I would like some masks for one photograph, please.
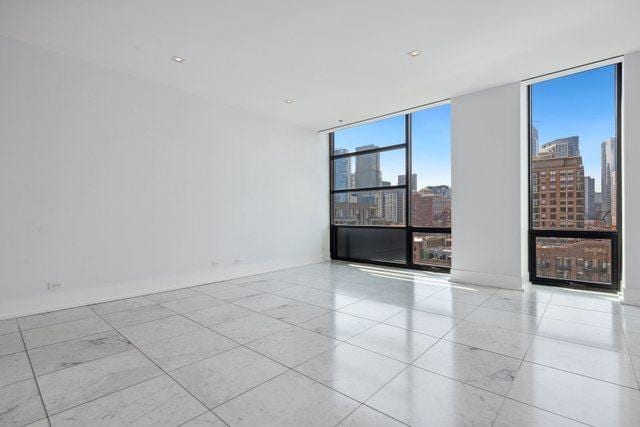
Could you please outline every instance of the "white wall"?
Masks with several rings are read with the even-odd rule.
[[[328,181],[326,140],[313,132],[208,101],[196,96],[0,37],[0,318],[202,283],[213,280],[319,261],[328,254]],[[47,291],[46,282],[63,283],[61,290]],[[211,268],[212,259],[222,262],[218,269]],[[244,264],[234,264],[236,256],[244,259]]]
[[[640,223],[640,161],[640,52],[636,52],[624,56],[623,77],[623,162],[622,168],[623,174],[623,247],[623,301],[629,304],[640,305]]]
[[[526,204],[524,200],[522,166],[526,167],[521,130],[521,86],[519,82],[457,97],[452,99],[452,186],[454,194],[452,201],[452,249],[453,253],[451,277],[452,281],[515,289],[522,289],[527,269],[525,252],[526,244]]]

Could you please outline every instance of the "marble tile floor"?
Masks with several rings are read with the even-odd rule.
[[[326,262],[206,285],[19,318],[0,321],[0,426],[116,426],[120,425],[219,426],[403,426],[491,425],[500,426],[640,426],[640,308],[621,305],[616,296],[536,286],[521,292],[450,283],[447,275],[341,262]]]

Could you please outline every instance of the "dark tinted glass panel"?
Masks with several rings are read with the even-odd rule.
[[[413,233],[412,243],[413,257],[413,263],[420,265],[443,267],[451,268],[451,234],[439,233]]]
[[[386,151],[355,156],[340,158],[333,160],[334,188],[336,190],[376,187],[395,185],[400,185],[404,183],[406,153],[404,148],[399,150]]]
[[[412,118],[412,174],[411,217],[412,225],[416,227],[451,227],[451,110],[449,104],[414,112]]]
[[[358,126],[337,131],[334,134],[334,141],[333,154],[336,155],[369,149],[382,147],[399,144],[403,144],[406,142],[405,133],[405,118],[403,115],[381,120]]]
[[[405,220],[405,189],[397,189],[393,190],[384,190],[338,193],[333,195],[334,199],[334,225],[363,225],[386,226],[404,226]]]
[[[611,241],[607,239],[590,239],[547,237],[536,237],[536,277],[571,280],[604,284],[612,284],[612,252]]]
[[[531,111],[532,121],[530,129],[532,225],[534,229],[587,230],[617,230],[618,176],[616,126],[617,97],[616,92],[616,66],[612,65],[541,82],[531,86]]]
[[[382,229],[360,228],[335,228],[336,236],[336,255],[341,258],[345,258],[363,260],[404,264],[406,255],[405,229]]]

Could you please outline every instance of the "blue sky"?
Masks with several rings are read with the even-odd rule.
[[[542,82],[532,85],[532,113],[533,125],[538,129],[540,145],[558,138],[576,135],[580,136],[580,148],[586,175],[595,178],[596,191],[600,191],[601,142],[607,138],[615,136],[616,97],[615,92],[615,66],[611,65]]]
[[[539,145],[558,138],[576,135],[580,136],[580,148],[586,175],[595,178],[596,191],[600,191],[600,145],[604,139],[615,136],[615,66],[611,65],[534,84],[532,89],[533,123],[539,133]],[[451,151],[450,143],[451,133],[450,129],[451,111],[449,104],[418,111],[413,114],[413,173],[418,174],[418,189],[429,185],[450,185]],[[335,148],[346,148],[352,153],[356,147],[372,144],[378,147],[404,143],[404,116],[398,116],[335,132]],[[397,175],[404,174],[404,150],[382,152],[380,156],[383,180],[390,181],[392,185],[397,184]]]

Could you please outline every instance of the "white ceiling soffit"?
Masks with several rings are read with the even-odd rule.
[[[640,49],[640,0],[453,0],[445,1],[423,0],[382,1],[376,0],[269,0],[0,0],[0,35],[67,54],[109,68],[179,88],[204,97],[316,130],[354,121],[557,70],[634,51]],[[175,55],[186,59],[180,65],[171,60]],[[418,57],[407,55],[412,50],[420,50]]]

